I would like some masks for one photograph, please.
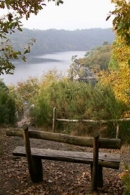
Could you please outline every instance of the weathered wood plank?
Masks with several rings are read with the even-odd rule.
[[[89,137],[75,136],[67,135],[65,134],[55,133],[40,131],[33,130],[31,131],[30,129],[29,133],[29,137],[32,138],[48,140],[59,142],[72,144],[75,145],[90,147],[93,147],[93,139],[92,137],[88,138]],[[120,149],[121,145],[121,141],[120,139],[116,139],[100,138],[99,141],[99,148],[105,148],[116,149]],[[11,136],[17,136],[21,137],[23,136],[22,129],[18,128],[11,128],[6,131],[6,135]]]
[[[55,132],[56,124],[56,107],[54,107],[53,110],[53,116],[52,127],[52,131]]]
[[[67,122],[84,122],[95,123],[100,124],[101,123],[116,122],[116,123],[119,122],[126,121],[130,121],[130,118],[118,119],[103,120],[97,120],[83,119],[64,119],[56,118],[56,121]]]
[[[69,151],[56,150],[46,149],[35,148],[31,148],[31,152],[32,156],[37,157],[42,159],[53,160],[62,161],[78,163],[92,164],[93,162],[93,153],[89,152],[85,152]],[[99,165],[103,165],[101,166],[117,169],[119,169],[120,159],[120,154],[114,154],[114,155],[110,153],[99,153]],[[19,146],[13,151],[13,155],[17,156],[21,156],[26,157],[25,148],[20,146]]]
[[[23,133],[25,146],[26,155],[27,159],[29,172],[32,182],[36,183],[42,181],[43,179],[43,172],[42,163],[40,158],[35,158],[35,157],[31,155],[30,140],[29,141],[28,126],[26,125],[22,128],[24,129]]]
[[[97,190],[98,184],[98,162],[99,148],[99,134],[98,134],[94,136],[93,143],[93,159],[92,174],[92,190],[95,191]]]

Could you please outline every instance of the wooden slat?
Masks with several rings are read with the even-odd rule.
[[[26,154],[28,166],[29,172],[32,182],[36,183],[42,181],[43,179],[43,173],[42,162],[40,158],[35,158],[35,157],[31,155],[30,140],[29,141],[28,126],[26,125],[23,126],[24,131],[23,132],[25,147]]]
[[[75,145],[90,147],[93,147],[93,137],[90,137],[74,136],[64,134],[56,133],[46,132],[42,131],[30,130],[29,133],[29,137],[32,138],[48,140],[59,142],[72,144]],[[120,149],[121,145],[121,141],[120,139],[116,139],[100,138],[99,141],[99,148],[105,148],[116,149]],[[23,136],[22,129],[14,128],[10,129],[9,128],[6,132],[6,135],[11,136],[17,136],[21,137]]]
[[[98,167],[99,167],[98,163],[99,149],[99,134],[97,134],[94,136],[93,143],[93,159],[92,174],[92,189],[93,191],[97,191],[98,183]]]
[[[67,151],[53,150],[49,149],[45,149],[31,148],[32,157],[33,156],[38,157],[42,159],[52,160],[61,161],[72,162],[79,163],[92,164],[93,162],[93,153],[89,152],[85,152]],[[118,154],[114,154],[114,155],[110,153],[99,153],[99,165],[103,165],[101,166],[117,169],[119,169],[120,159],[120,155]],[[20,146],[19,146],[13,151],[13,155],[17,156],[21,156],[26,157],[25,148]]]

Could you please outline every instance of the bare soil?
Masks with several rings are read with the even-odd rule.
[[[24,145],[22,138],[14,137],[6,137],[6,129],[0,127],[0,195],[85,195],[98,194],[103,195],[101,194],[108,195],[122,195],[123,193],[122,183],[119,176],[122,171],[123,171],[124,167],[124,163],[130,164],[130,150],[125,148],[121,150],[121,162],[120,169],[116,170],[105,168],[103,169],[104,179],[104,184],[103,188],[99,188],[97,192],[91,192],[91,185],[90,166],[88,165],[71,163],[43,160],[43,171],[44,169],[43,178],[43,182],[36,184],[32,183],[29,176],[26,158],[13,157],[12,152],[16,146]],[[66,144],[49,141],[42,140],[38,140],[32,139],[31,145],[35,147],[59,149],[68,150],[79,150],[85,151],[91,149],[82,148],[75,146],[71,146]]]

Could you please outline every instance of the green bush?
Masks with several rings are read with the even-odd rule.
[[[125,104],[121,101],[117,101],[113,92],[109,86],[104,87],[99,84],[92,86],[91,84],[87,84],[83,82],[71,81],[60,74],[55,70],[53,71],[49,71],[46,75],[45,73],[41,79],[29,78],[25,83],[19,83],[17,87],[10,92],[15,100],[17,108],[17,110],[24,108],[24,102],[26,102],[28,107],[34,103],[34,108],[31,109],[30,115],[34,123],[39,126],[45,126],[51,128],[52,126],[53,111],[53,107],[56,107],[57,111],[57,118],[76,119],[89,119],[98,120],[119,119],[127,108]],[[100,131],[101,136],[106,137],[115,137],[116,133],[116,128],[115,124],[111,123],[106,124],[82,123],[83,122],[75,123],[69,123],[57,122],[57,126],[56,129],[60,132],[72,133],[80,135],[88,134],[92,136],[95,131]]]
[[[33,104],[33,102],[37,97],[38,92],[39,88],[39,80],[36,78],[29,77],[26,81],[22,82],[18,82],[17,85],[18,86],[9,86],[10,96],[13,98],[11,99],[15,99],[15,103],[18,117],[18,120],[21,120],[23,118],[24,112],[25,111]]]
[[[6,125],[4,124],[8,125],[9,124],[14,125],[16,121],[15,112],[15,103],[14,99],[10,96],[9,90],[2,80],[0,80],[0,125]]]
[[[130,144],[130,121],[123,121],[125,122],[120,122],[119,129],[119,138],[121,138],[122,142],[122,143],[128,145],[126,144]]]
[[[52,125],[52,117],[53,107],[57,107],[57,118],[76,119],[91,119],[98,120],[117,119],[121,117],[126,108],[125,104],[121,102],[117,101],[112,90],[108,87],[103,87],[98,84],[94,86],[81,82],[71,81],[65,78],[55,79],[55,75],[48,74],[42,81],[39,86],[39,90],[37,96],[33,102],[35,106],[31,113],[34,120],[36,124],[40,126],[45,125],[51,127]],[[92,134],[96,129],[94,124],[80,123],[67,123],[57,122],[57,129],[61,129],[61,131],[73,132],[75,131],[78,135],[87,133]],[[105,134],[110,137],[115,137],[115,127],[113,124],[109,124],[107,129],[104,135],[105,137]],[[97,130],[102,129],[101,124],[97,125]]]
[[[130,195],[130,167],[128,165],[124,165],[125,167],[125,171],[123,171],[120,175],[121,180],[122,178],[123,189],[124,193],[122,194],[126,195]]]

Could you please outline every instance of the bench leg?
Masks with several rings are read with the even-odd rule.
[[[31,164],[33,165],[29,166],[29,171],[31,179],[33,183],[41,182],[43,179],[43,175],[42,160],[41,159],[36,157],[32,157],[32,163]]]
[[[102,171],[103,167],[99,165],[98,165],[98,177],[97,181],[96,186],[94,186],[95,189],[97,185],[97,187],[103,187],[103,169]],[[93,181],[93,177],[92,179],[93,175],[92,172],[93,168],[93,164],[91,164],[91,181]]]
[[[99,165],[98,168],[98,187],[103,187],[103,167]]]
[[[28,126],[26,125],[24,126],[23,127],[23,133],[25,145],[25,149],[27,158],[28,166],[29,171],[32,182],[37,183],[35,182],[39,182],[43,180],[43,175],[42,162],[40,158],[39,157],[35,157],[31,155],[31,150],[29,137]]]

